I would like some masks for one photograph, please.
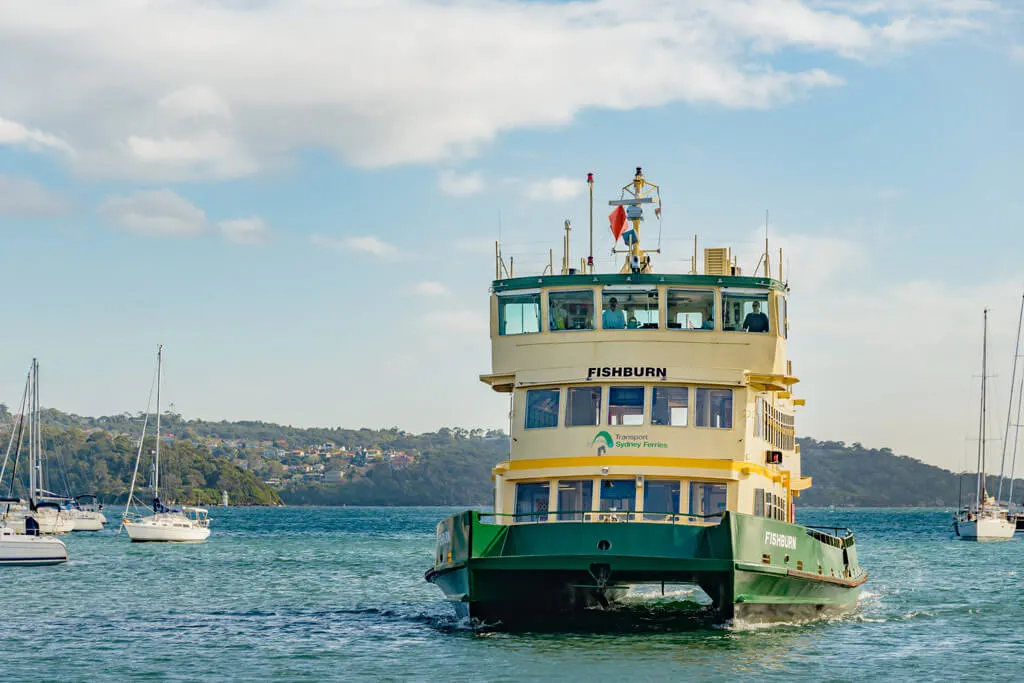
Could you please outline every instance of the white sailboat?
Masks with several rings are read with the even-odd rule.
[[[1015,530],[1015,525],[1007,520],[1005,512],[987,492],[985,472],[985,429],[987,394],[987,308],[984,312],[984,323],[981,392],[979,427],[979,445],[975,504],[961,507],[954,518],[954,528],[958,537],[964,540],[981,541],[1012,540]]]
[[[158,348],[156,388],[156,440],[154,459],[152,489],[153,493],[152,514],[143,516],[131,513],[135,485],[142,453],[146,427],[148,423],[148,412],[144,421],[142,437],[140,438],[137,458],[128,500],[122,524],[133,542],[204,542],[210,535],[208,511],[204,508],[185,506],[175,509],[166,506],[160,501],[159,488],[160,427],[161,423],[160,395],[162,372],[162,344]]]
[[[52,531],[61,528],[62,519],[59,509],[37,501],[41,433],[39,428],[38,377],[38,362],[33,359],[22,401],[21,415],[25,414],[26,399],[30,396],[29,443],[29,500],[27,506],[21,505],[17,499],[5,499],[6,507],[3,522],[0,526],[0,565],[46,565],[66,562],[68,558],[66,546],[60,539],[41,535],[45,525]],[[0,475],[2,481],[10,453],[14,435],[20,429],[12,428],[11,439]],[[20,428],[25,424],[23,420],[16,426]],[[18,452],[21,446],[19,437]],[[12,487],[14,475],[12,471]]]

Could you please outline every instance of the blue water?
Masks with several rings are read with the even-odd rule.
[[[3,568],[0,595],[0,672],[6,680],[306,680],[521,681],[525,680],[638,681],[733,680],[771,681],[944,680],[1019,680],[1024,664],[1024,542],[977,544],[952,540],[949,512],[934,510],[799,510],[802,523],[849,526],[857,531],[860,560],[872,573],[855,614],[815,624],[635,633],[475,633],[454,619],[438,590],[422,580],[431,560],[435,523],[453,508],[215,508],[212,541],[196,545],[132,544],[115,530],[66,536],[71,562],[55,568]]]

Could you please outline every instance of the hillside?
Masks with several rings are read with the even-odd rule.
[[[508,457],[508,437],[503,432],[446,428],[416,436],[397,428],[384,429],[300,428],[256,421],[224,422],[186,420],[170,412],[164,420],[166,439],[162,448],[162,481],[179,501],[218,502],[221,490],[228,490],[233,504],[264,504],[377,505],[478,505],[492,502],[491,467]],[[800,438],[804,474],[813,477],[813,487],[801,494],[800,506],[956,506],[959,497],[960,476],[885,448],[871,449],[855,444]],[[48,409],[43,411],[50,478],[73,492],[96,491],[108,502],[122,501],[127,494],[142,416],[82,417]],[[0,403],[0,437],[5,445],[11,416]],[[973,490],[973,477],[963,476],[965,494]],[[1019,480],[1014,490],[1024,499],[1024,481]],[[991,477],[988,490],[995,493],[996,481]],[[139,479],[145,483],[146,467]]]
[[[905,455],[896,455],[888,448],[868,449],[857,443],[849,446],[842,442],[818,441],[811,438],[800,438],[803,474],[813,478],[813,486],[801,494],[798,504],[813,506],[921,506],[957,506],[960,493],[961,476],[938,467],[926,464]],[[966,473],[963,477],[964,496],[971,494],[976,480],[974,475]],[[1016,501],[1024,497],[1024,481],[1017,479],[1014,490]],[[998,477],[988,477],[988,491],[994,495],[998,484]]]

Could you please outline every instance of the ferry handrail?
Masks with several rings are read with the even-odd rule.
[[[682,513],[674,511],[646,510],[641,512],[632,510],[560,510],[552,512],[506,513],[478,512],[481,522],[487,518],[512,518],[512,522],[528,523],[603,521],[656,521],[676,523],[685,523],[698,520],[702,521],[720,520],[726,511],[710,514]]]

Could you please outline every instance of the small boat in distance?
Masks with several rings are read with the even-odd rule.
[[[156,384],[156,421],[152,492],[152,514],[146,516],[132,511],[134,490],[144,444],[146,427],[148,423],[148,405],[142,433],[140,437],[135,468],[122,523],[132,541],[137,542],[204,542],[210,535],[208,511],[204,508],[185,506],[178,508],[168,507],[161,502],[159,494],[160,442],[160,395],[162,372],[162,344],[158,348]]]
[[[979,438],[975,503],[960,507],[954,519],[954,530],[959,539],[971,541],[987,541],[1012,540],[1015,530],[1015,524],[1007,519],[1006,513],[986,491],[985,463],[986,449],[985,445],[987,397],[987,319],[988,309],[984,309],[984,318],[981,391],[979,426]]]

